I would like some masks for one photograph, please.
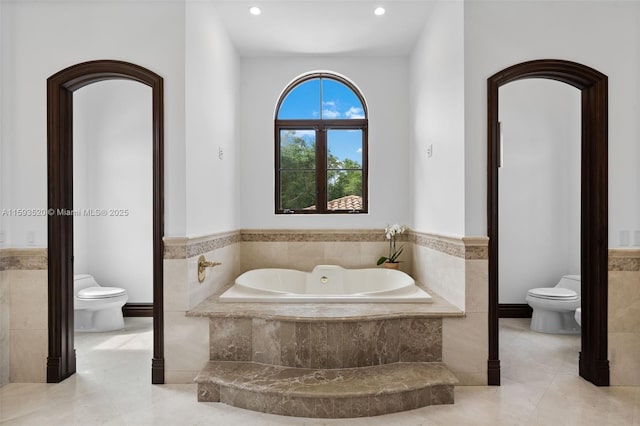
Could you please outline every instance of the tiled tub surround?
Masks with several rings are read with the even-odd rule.
[[[168,383],[189,383],[209,358],[209,321],[205,318],[186,318],[185,313],[222,283],[226,284],[242,271],[251,268],[251,264],[266,268],[271,258],[278,265],[290,266],[282,259],[297,261],[300,247],[310,253],[321,253],[324,259],[336,259],[335,263],[350,267],[370,266],[375,259],[389,249],[381,230],[348,231],[283,231],[286,235],[278,239],[275,246],[268,243],[281,231],[243,230],[199,238],[166,238],[165,243],[164,273],[165,277],[165,354],[169,361],[166,378]],[[486,384],[487,250],[486,238],[453,238],[453,246],[432,241],[449,238],[411,231],[406,237],[403,269],[428,286],[438,284],[427,276],[436,273],[443,284],[460,287],[464,278],[464,318],[443,317],[443,360],[463,384]],[[43,248],[15,249],[0,249],[0,342],[9,344],[0,344],[0,376],[13,382],[44,382],[46,377],[47,335],[47,250]],[[609,249],[609,352],[612,385],[640,385],[640,374],[635,366],[640,365],[640,339],[637,308],[640,304],[640,249]],[[210,260],[223,260],[223,266],[207,270],[206,292],[195,278],[195,263],[201,251]],[[455,260],[439,264],[433,251],[464,260],[462,267]],[[301,242],[306,234],[312,234],[310,243]],[[464,246],[464,259],[459,247]],[[455,271],[464,267],[464,274]],[[328,233],[330,238],[320,235]]]
[[[610,379],[612,385],[640,386],[640,333],[640,248],[633,249],[609,249],[609,262],[608,283],[609,287],[608,328],[609,345]]]
[[[426,234],[413,231],[414,240],[413,255],[413,275],[416,281],[423,283],[431,293],[437,293],[466,313],[463,318],[443,318],[443,360],[456,376],[462,385],[485,385],[487,381],[488,331],[488,237],[473,237],[455,238],[431,234]]]
[[[310,271],[316,266],[322,264],[334,264],[347,268],[366,268],[375,267],[379,257],[388,255],[389,244],[382,229],[368,229],[364,230],[241,230],[241,273],[249,270],[265,268],[285,268]],[[412,237],[410,233],[406,233],[399,236],[399,243],[405,247],[401,258],[400,270],[408,273],[412,272]]]
[[[199,401],[219,401],[244,408],[277,414],[310,417],[361,417],[406,410],[432,404],[453,403],[453,386],[457,381],[442,362],[442,317],[461,316],[462,312],[438,297],[432,305],[408,304],[303,304],[287,305],[256,303],[221,303],[213,296],[190,312],[189,316],[208,317],[210,332],[210,360],[197,378]]]
[[[209,357],[208,320],[204,318],[186,318],[186,312],[235,279],[239,272],[240,255],[239,250],[239,231],[194,238],[164,238],[164,327],[165,357],[165,383],[191,383]],[[204,283],[199,283],[197,277],[197,258],[203,254],[208,260],[222,262],[222,265],[207,269]]]

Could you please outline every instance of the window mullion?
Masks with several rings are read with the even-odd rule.
[[[323,125],[316,128],[316,164],[317,168],[316,173],[317,179],[316,183],[317,193],[316,201],[317,199],[316,209],[318,213],[325,213],[327,209],[327,153],[326,130]]]

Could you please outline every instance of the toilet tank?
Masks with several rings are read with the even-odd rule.
[[[581,295],[581,284],[580,275],[564,275],[555,287],[567,288],[575,292],[579,295]]]
[[[95,281],[94,277],[88,274],[79,274],[74,276],[74,296],[81,290],[86,288],[95,287],[99,287],[99,284]]]

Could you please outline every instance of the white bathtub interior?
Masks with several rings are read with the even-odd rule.
[[[327,303],[432,303],[432,297],[415,283],[414,279],[402,271],[380,268],[346,269],[336,265],[318,265],[310,272],[287,269],[268,268],[248,271],[239,276],[233,285],[218,297],[221,302],[282,302],[287,303],[304,302]]]

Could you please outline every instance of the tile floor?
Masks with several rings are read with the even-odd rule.
[[[127,318],[125,332],[97,334],[84,333],[76,336],[77,360],[77,374],[60,384],[9,384],[0,389],[0,425],[222,425],[254,426],[259,425],[393,425],[640,425],[640,387],[596,387],[576,376],[579,337],[547,335],[529,332],[527,319],[501,319],[501,336],[502,387],[456,387],[455,405],[426,407],[406,412],[370,418],[334,420],[285,417],[253,412],[217,403],[196,403],[196,385],[150,385],[150,364],[152,339],[150,318]]]

